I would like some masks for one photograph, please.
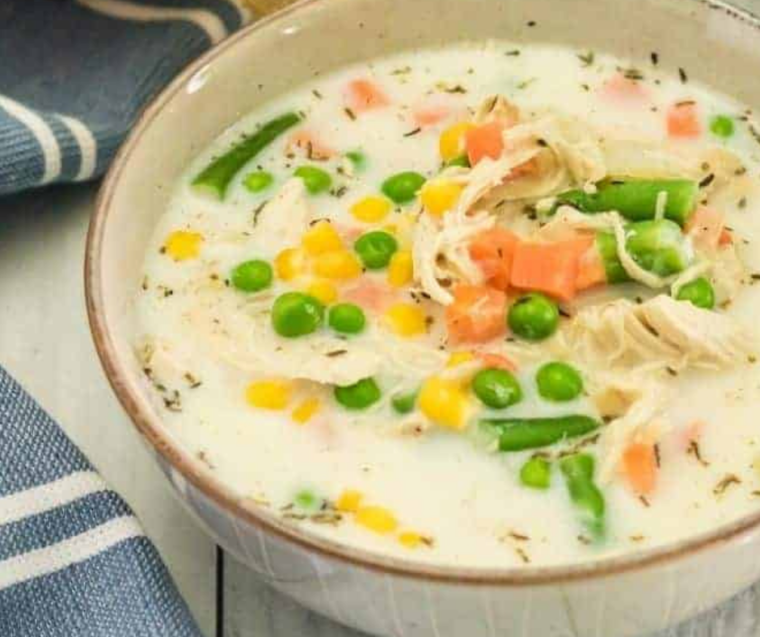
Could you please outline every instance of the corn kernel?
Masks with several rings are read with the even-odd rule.
[[[336,507],[340,512],[354,513],[358,511],[363,495],[359,492],[355,490],[344,490],[339,497],[336,503]]]
[[[315,397],[305,398],[301,403],[299,403],[291,414],[292,419],[298,423],[303,424],[307,422],[319,411],[321,404],[319,399]]]
[[[455,381],[433,376],[427,379],[422,385],[418,399],[419,408],[429,419],[441,426],[453,429],[463,429],[466,425],[467,399],[460,383]]]
[[[389,284],[395,287],[401,287],[410,283],[413,277],[413,261],[411,252],[407,251],[398,251],[392,256],[388,266],[387,277]]]
[[[451,126],[443,131],[439,139],[439,150],[441,157],[444,161],[449,161],[460,155],[464,149],[464,137],[467,131],[475,126],[469,122],[461,122]]]
[[[426,210],[432,214],[438,216],[451,209],[455,205],[461,194],[462,190],[462,186],[452,181],[445,179],[429,180],[422,189],[421,194],[421,200]]]
[[[202,235],[196,232],[179,230],[170,233],[166,239],[163,247],[166,254],[176,261],[180,261],[192,259],[197,257],[200,251],[200,246],[203,239]]]
[[[264,409],[275,410],[280,410],[285,408],[290,400],[291,386],[287,381],[279,380],[265,380],[252,382],[247,388],[245,393],[247,402],[252,406]]]
[[[351,206],[350,211],[353,216],[358,220],[370,223],[377,222],[385,218],[392,209],[392,205],[390,201],[384,198],[376,196],[368,196],[358,201]]]
[[[388,309],[384,316],[391,331],[400,336],[405,337],[411,337],[426,333],[427,327],[425,313],[415,305],[407,303],[397,303]]]
[[[324,304],[327,305],[334,303],[338,297],[338,292],[334,285],[328,281],[320,280],[315,280],[307,287],[305,291],[319,300]]]
[[[375,506],[366,506],[358,509],[355,516],[356,523],[378,534],[386,534],[391,533],[396,530],[398,523],[393,513],[383,507]]]
[[[460,351],[456,352],[453,352],[449,357],[445,366],[450,368],[471,361],[475,358],[473,353],[468,351]]]
[[[296,248],[288,248],[281,251],[276,257],[274,261],[275,270],[277,275],[281,280],[288,281],[300,276],[305,271],[305,254],[303,250]]]
[[[302,246],[308,255],[316,255],[342,249],[344,244],[337,232],[331,223],[327,221],[320,221],[306,231],[302,237]]]
[[[413,531],[404,531],[399,534],[398,539],[399,543],[408,548],[413,549],[418,547],[423,544],[423,537],[419,534]]]
[[[336,251],[326,252],[316,256],[313,263],[314,272],[319,276],[330,279],[350,279],[361,275],[362,268],[360,263],[354,254],[346,250],[334,250]]]

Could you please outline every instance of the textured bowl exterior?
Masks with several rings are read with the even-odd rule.
[[[286,524],[256,504],[238,498],[197,459],[186,452],[165,427],[130,346],[135,332],[131,300],[138,290],[140,268],[149,237],[170,196],[172,185],[190,159],[237,119],[261,103],[314,76],[349,62],[411,48],[464,40],[503,38],[519,42],[553,42],[646,60],[656,50],[664,66],[688,69],[691,80],[702,80],[754,106],[760,106],[760,85],[754,75],[760,61],[760,34],[757,19],[722,5],[693,0],[342,0],[309,0],[238,34],[193,64],[148,108],[118,156],[105,183],[90,227],[85,267],[87,303],[93,337],[107,375],[117,395],[181,500],[219,544],[277,589],[321,614],[374,635],[421,637],[489,637],[493,635],[626,637],[665,628],[714,606],[760,578],[760,513],[679,544],[581,566],[514,569],[470,569],[423,566],[342,546]]]

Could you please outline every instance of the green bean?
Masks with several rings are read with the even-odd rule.
[[[605,529],[605,501],[601,492],[594,482],[595,459],[590,454],[578,453],[560,459],[560,469],[564,477],[571,501],[580,514],[581,522],[591,534],[593,538],[598,540],[603,537]]]
[[[697,204],[698,186],[696,181],[683,179],[669,179],[651,180],[627,179],[625,180],[609,180],[598,183],[596,192],[588,193],[581,189],[569,190],[557,196],[558,204],[568,204],[584,212],[591,213],[616,211],[629,220],[636,221],[650,220],[656,217],[657,203],[662,191],[667,195],[664,207],[664,216],[683,227]]]
[[[229,186],[235,176],[246,164],[284,132],[302,120],[301,116],[297,113],[291,112],[285,114],[266,123],[257,131],[236,144],[228,151],[215,159],[193,179],[192,185],[198,189],[211,192],[215,197],[221,200],[225,197]]]
[[[626,229],[626,248],[631,257],[643,268],[660,276],[669,276],[683,271],[689,264],[691,259],[687,242],[679,226],[672,221],[665,219],[630,223]]]
[[[612,232],[601,231],[596,234],[596,246],[605,269],[607,284],[615,284],[630,281],[630,278],[622,264],[619,258],[615,236]]]
[[[519,418],[497,419],[482,419],[479,425],[492,428],[497,432],[499,452],[509,452],[540,448],[554,444],[564,439],[577,437],[595,430],[600,427],[600,423],[593,418],[583,415],[571,415],[562,417],[546,418]]]

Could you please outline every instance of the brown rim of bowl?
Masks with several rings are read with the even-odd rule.
[[[145,108],[118,152],[100,190],[87,236],[84,270],[85,293],[88,318],[97,352],[111,387],[140,434],[187,480],[228,513],[301,548],[360,567],[384,573],[454,584],[500,585],[515,586],[558,583],[609,576],[643,568],[690,555],[716,545],[722,545],[760,525],[760,512],[748,515],[720,528],[673,544],[620,556],[599,559],[585,564],[518,568],[490,568],[438,566],[392,557],[383,557],[373,552],[346,546],[282,522],[262,507],[246,505],[206,467],[174,441],[141,405],[138,395],[129,385],[127,372],[120,366],[112,334],[103,316],[100,268],[102,240],[114,189],[134,147],[139,144],[142,133],[157,115],[194,74],[244,38],[297,12],[327,0],[302,0],[294,5],[245,27],[211,49],[187,67]],[[746,10],[725,4],[722,0],[689,0],[725,12],[733,18],[746,21],[760,29],[760,18]]]

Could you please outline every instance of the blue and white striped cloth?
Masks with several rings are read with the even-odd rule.
[[[0,195],[56,182],[85,181],[103,174],[123,139],[146,102],[193,58],[241,26],[250,16],[239,0],[0,0]]]
[[[0,637],[200,637],[199,631],[158,554],[123,500],[111,491],[65,434],[0,367]],[[0,0],[0,194],[58,182],[87,180],[102,174],[145,102],[194,57],[242,25],[249,15],[230,0]]]
[[[0,636],[14,637],[200,637],[200,633],[152,543],[144,535],[141,527],[123,500],[109,488],[54,421],[0,367]]]

